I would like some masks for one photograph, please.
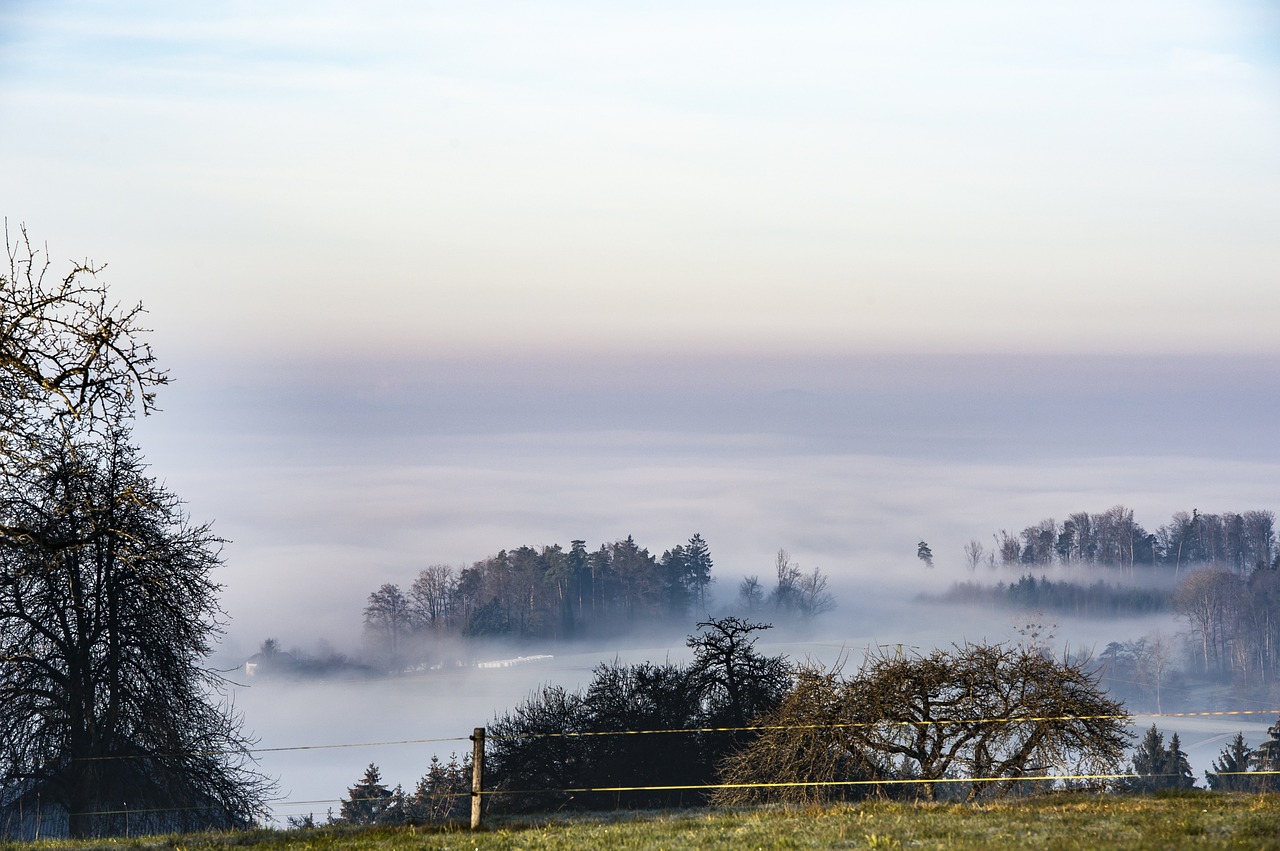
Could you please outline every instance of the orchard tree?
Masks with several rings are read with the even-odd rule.
[[[704,696],[708,724],[715,726],[741,726],[776,707],[791,683],[791,667],[784,656],[764,656],[754,648],[759,632],[772,628],[771,624],[758,623],[732,616],[697,623],[698,632],[687,639],[686,644],[693,652],[692,672],[695,682]]]
[[[154,389],[165,382],[138,323],[142,307],[122,311],[111,303],[92,263],[76,264],[61,280],[50,279],[47,254],[34,249],[24,230],[18,242],[8,242],[9,273],[0,280],[0,704],[0,817],[31,813],[35,804],[63,819],[71,836],[123,832],[122,812],[132,811],[132,829],[175,830],[245,825],[263,812],[271,784],[255,770],[239,718],[220,697],[223,680],[201,666],[224,621],[212,572],[219,565],[222,542],[208,526],[192,523],[178,498],[150,477],[130,435],[133,417],[154,410]]]
[[[18,506],[11,501],[5,514],[31,534],[25,541],[0,550],[0,697],[0,778],[8,811],[28,807],[36,797],[63,810],[73,837],[118,830],[114,815],[126,807],[152,811],[151,825],[172,830],[249,824],[262,810],[269,784],[255,772],[238,717],[227,706],[210,703],[222,679],[200,666],[220,628],[219,586],[211,579],[223,542],[206,525],[191,524],[177,498],[144,473],[140,457],[121,432],[96,442],[71,444],[56,464],[46,467]]]
[[[0,273],[0,474],[6,500],[25,474],[57,461],[57,442],[48,439],[72,428],[81,433],[99,433],[131,414],[135,405],[146,414],[155,409],[155,388],[168,382],[167,374],[158,368],[141,324],[142,305],[124,309],[110,301],[106,287],[95,278],[106,267],[87,261],[75,263],[61,279],[49,274],[52,267],[48,250],[34,245],[23,226],[14,238],[5,222],[5,236],[8,270]],[[27,531],[12,525],[12,517],[0,517],[0,544],[11,545],[27,536]]]
[[[796,688],[773,714],[761,719],[761,735],[724,763],[723,783],[734,785],[715,796],[725,804],[772,797],[810,799],[853,793],[839,790],[872,789],[876,781],[922,780],[915,788],[932,800],[938,795],[935,781],[968,778],[963,794],[974,800],[1007,794],[1023,779],[1052,773],[1113,774],[1124,752],[1128,715],[1121,705],[1107,698],[1082,662],[1055,659],[1035,649],[1016,645],[963,644],[924,655],[871,651],[851,678],[814,668],[801,673]]]

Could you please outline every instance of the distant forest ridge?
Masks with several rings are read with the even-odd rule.
[[[1100,513],[1077,512],[1060,523],[1047,518],[1014,534],[1003,528],[993,535],[993,547],[989,551],[979,539],[972,539],[964,548],[967,563],[973,570],[982,564],[1011,566],[1088,564],[1121,567],[1140,565],[1166,566],[1178,571],[1187,566],[1210,564],[1239,573],[1280,566],[1280,556],[1277,552],[1274,513],[1265,509],[1207,515],[1196,510],[1175,512],[1170,521],[1151,532],[1134,520],[1134,511],[1120,504]]]
[[[714,580],[711,549],[699,533],[656,556],[630,537],[589,550],[584,540],[572,540],[568,549],[558,544],[504,550],[461,569],[439,564],[423,568],[407,590],[388,582],[370,594],[363,615],[366,640],[385,666],[393,671],[433,664],[434,646],[445,637],[506,639],[521,643],[623,634],[638,623],[649,627],[663,621],[687,627],[691,617],[708,615],[708,588]],[[777,619],[811,617],[831,609],[835,604],[820,569],[805,573],[780,549],[775,562],[776,584],[768,591],[756,576],[745,577],[738,587],[737,608],[746,615],[768,614]]]
[[[954,583],[948,591],[939,596],[922,595],[921,599],[931,602],[994,605],[1020,610],[1041,610],[1088,618],[1109,618],[1165,612],[1170,609],[1173,592],[1151,588],[1138,588],[1112,584],[1100,580],[1088,585],[1069,581],[1056,581],[1024,573],[1017,582],[986,585],[976,582]]]
[[[1120,505],[1099,514],[1076,513],[1060,524],[1051,519],[1027,527],[1016,537],[1003,529],[994,536],[995,549],[988,553],[977,539],[964,546],[970,568],[983,564],[1015,567],[1082,564],[1124,568],[1148,564],[1174,580],[1172,591],[1051,580],[1026,573],[1015,583],[984,587],[976,582],[958,583],[938,599],[945,602],[999,604],[1018,609],[1037,609],[1084,616],[1117,616],[1150,613],[1168,608],[1183,624],[1197,676],[1224,681],[1275,682],[1280,675],[1280,561],[1277,551],[1274,513],[1264,510],[1217,514],[1176,512],[1170,522],[1150,533],[1133,520],[1133,511]]]

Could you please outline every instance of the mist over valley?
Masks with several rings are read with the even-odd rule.
[[[1047,623],[1051,650],[1102,654],[1109,645],[1161,634],[1174,643],[1176,667],[1189,665],[1185,623],[1172,611],[1103,618],[939,599],[959,583],[1015,584],[1025,577],[1170,591],[1173,583],[1165,569],[967,564],[965,545],[976,538],[993,552],[996,532],[1123,503],[1147,530],[1155,530],[1180,511],[1242,511],[1272,506],[1278,470],[1269,445],[1253,441],[1248,423],[1209,409],[1205,429],[1237,430],[1239,440],[1193,441],[1188,427],[1131,434],[1137,409],[1159,418],[1167,387],[1188,364],[1135,364],[1132,405],[1116,417],[1108,397],[1075,396],[1077,429],[1048,421],[1037,393],[1001,392],[1004,417],[973,409],[968,391],[1037,370],[985,360],[969,371],[930,361],[952,384],[942,395],[929,368],[917,384],[888,382],[871,403],[859,397],[876,365],[894,374],[917,371],[918,358],[789,373],[787,384],[817,386],[801,394],[756,388],[752,372],[735,379],[719,364],[689,363],[685,376],[703,373],[720,379],[706,395],[693,379],[649,408],[627,400],[628,388],[599,387],[567,370],[529,380],[509,397],[504,379],[479,380],[439,402],[431,381],[397,383],[394,392],[335,394],[332,386],[311,406],[302,375],[276,398],[223,383],[187,396],[179,384],[149,441],[153,462],[229,540],[223,600],[231,619],[214,664],[236,670],[270,637],[286,650],[368,659],[362,616],[369,594],[388,582],[406,589],[428,564],[467,567],[502,550],[586,541],[588,550],[631,536],[656,557],[700,533],[714,560],[707,615],[736,610],[739,581],[755,574],[768,592],[779,548],[805,573],[819,567],[836,602],[835,610],[807,623],[783,623],[759,640],[762,651],[831,664],[881,645],[925,649],[963,641],[1020,641],[1028,619]],[[335,801],[371,761],[389,782],[411,785],[431,755],[466,750],[465,736],[546,683],[581,689],[599,662],[684,660],[684,639],[703,615],[691,612],[687,623],[636,624],[603,638],[473,646],[459,639],[451,655],[470,662],[546,654],[552,659],[496,670],[465,668],[314,681],[233,678],[233,697],[264,748],[443,738],[445,743],[263,753],[263,768],[282,780],[281,814],[328,807],[290,801]],[[1198,777],[1236,729],[1256,741],[1274,718],[1267,714],[1155,720],[1179,731]],[[1172,675],[1161,692],[1164,713],[1276,708],[1273,694],[1223,685],[1187,687]],[[1235,411],[1259,404],[1234,363],[1214,378]],[[1036,367],[1062,380],[1069,363],[1048,357]],[[588,388],[569,406],[561,395],[579,379]],[[920,540],[933,549],[932,569],[916,557]],[[429,413],[437,404],[451,412],[444,425]],[[505,428],[492,412],[506,399]],[[203,452],[184,451],[197,438]]]

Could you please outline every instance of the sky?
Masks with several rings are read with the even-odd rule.
[[[721,594],[747,574],[768,575],[778,547],[830,575],[843,603],[830,627],[835,644],[1010,637],[1003,619],[982,636],[952,621],[879,604],[871,584],[910,594],[963,577],[962,544],[1049,518],[1126,503],[1149,530],[1179,511],[1275,510],[1280,406],[1280,7],[1243,0],[884,2],[226,2],[0,0],[0,214],[47,246],[55,267],[88,257],[122,303],[144,302],[156,352],[175,380],[135,433],[154,473],[227,539],[223,602],[231,621],[218,660],[234,665],[270,635],[291,646],[358,643],[364,596],[384,582],[408,583],[427,564],[466,565],[507,547],[634,538],[659,553],[700,531],[711,545]],[[265,747],[338,741],[346,731],[256,713],[279,697],[244,697]],[[467,731],[527,687],[524,679],[480,708],[435,707]],[[374,738],[410,738],[418,703],[387,719]],[[924,575],[914,547],[927,537],[939,567]]]
[[[844,354],[855,352],[1275,352],[1280,251],[1280,14],[1270,2],[682,3],[110,3],[8,0],[0,9],[0,111],[6,116],[4,212],[63,256],[110,262],[112,286],[147,303],[169,356],[310,357],[314,352],[443,358],[529,350],[598,357],[617,352]]]

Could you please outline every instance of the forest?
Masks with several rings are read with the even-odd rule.
[[[558,544],[504,550],[460,569],[438,563],[422,569],[407,590],[387,582],[369,594],[363,613],[364,636],[371,666],[385,672],[419,670],[448,663],[444,655],[457,639],[499,639],[517,647],[581,639],[618,637],[639,626],[649,630],[664,623],[680,630],[711,608],[708,589],[715,580],[710,546],[697,532],[684,543],[673,546],[657,556],[630,537],[589,550],[583,540],[572,540],[568,549]],[[746,576],[736,587],[735,608],[748,616],[766,613],[777,622],[807,621],[834,608],[835,602],[820,568],[804,573],[783,549],[776,555],[774,584],[768,590],[758,576]],[[296,654],[290,657],[293,672],[300,673],[325,666]],[[270,638],[259,657],[275,658],[276,645]]]
[[[1115,571],[1116,583],[1096,580],[1090,584],[1023,573],[1016,582],[986,585],[976,581],[957,583],[936,600],[953,603],[986,604],[1085,617],[1119,617],[1172,611],[1182,624],[1189,675],[1204,680],[1254,686],[1273,683],[1280,672],[1280,556],[1277,552],[1274,513],[1263,510],[1204,515],[1197,510],[1175,513],[1170,522],[1149,533],[1135,520],[1133,510],[1119,505],[1100,513],[1076,513],[1060,524],[1050,518],[1025,528],[1016,536],[1002,529],[993,536],[995,547],[989,552],[974,538],[964,548],[966,563],[975,572],[980,565],[1024,569],[1031,566],[1066,568],[1088,566]],[[1108,677],[1122,693],[1138,682],[1156,698],[1173,648],[1164,637],[1111,643],[1102,655]],[[1152,672],[1157,657],[1159,673]]]
[[[1080,564],[1122,568],[1149,565],[1172,568],[1176,576],[1188,566],[1210,564],[1242,574],[1259,567],[1278,567],[1280,556],[1276,551],[1275,514],[1266,510],[1251,510],[1240,513],[1202,514],[1196,509],[1176,512],[1169,522],[1150,532],[1134,520],[1134,511],[1120,504],[1100,513],[1076,512],[1060,523],[1050,518],[1024,528],[1016,535],[1003,528],[994,534],[991,551],[975,538],[965,546],[965,559],[972,570],[981,565],[996,566]]]

